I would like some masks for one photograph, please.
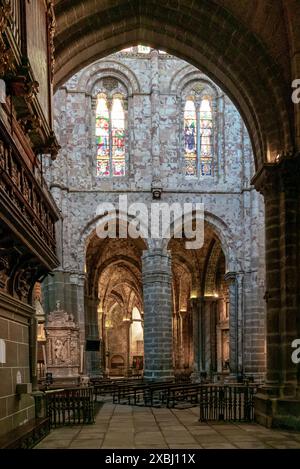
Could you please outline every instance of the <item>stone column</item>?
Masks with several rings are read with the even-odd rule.
[[[180,322],[179,315],[176,311],[173,314],[173,365],[175,370],[178,371],[180,367],[180,345],[181,347],[180,340]]]
[[[299,156],[288,159],[284,159],[275,165],[265,165],[255,177],[253,181],[258,190],[263,193],[265,200],[266,258],[266,312],[267,316],[266,327],[267,371],[266,385],[256,397],[255,403],[256,421],[271,427],[274,423],[288,425],[295,418],[299,420],[300,411],[299,380],[297,376],[297,364],[292,362],[291,355],[293,350],[291,346],[293,340],[299,338],[299,321],[300,317],[299,300],[299,224],[300,220],[299,197],[299,184],[300,160]]]
[[[85,323],[86,341],[99,341],[98,309],[99,301],[97,298],[85,296]],[[86,350],[85,355],[86,353],[86,371],[89,376],[95,376],[102,375],[103,372],[102,367],[101,351],[96,351]]]
[[[211,369],[213,373],[217,373],[217,337],[216,333],[217,319],[217,314],[218,300],[214,300],[216,301],[212,301],[211,305],[210,318],[210,333],[211,355]]]
[[[202,299],[198,298],[191,298],[190,301],[192,317],[193,326],[193,370],[192,377],[193,381],[198,381],[200,378],[200,372],[203,371],[202,362]]]
[[[230,349],[229,353],[230,371],[232,378],[236,378],[239,374],[243,374],[243,310],[242,306],[243,284],[243,273],[229,272],[225,274],[225,279],[228,283],[229,291],[229,325]]]
[[[171,255],[159,249],[155,249],[152,251],[145,251],[142,257],[143,289],[144,305],[144,346],[145,362],[144,377],[148,380],[165,380],[174,376],[172,361],[172,286]]]
[[[181,329],[182,351],[183,353],[182,360],[183,369],[188,369],[189,365],[190,340],[190,312],[185,310],[181,310],[180,312],[181,324]]]

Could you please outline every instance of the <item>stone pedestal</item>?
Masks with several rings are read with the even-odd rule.
[[[145,359],[144,378],[148,380],[165,380],[174,377],[172,362],[172,346],[173,342],[172,333],[172,283],[171,260],[170,254],[158,249],[144,252],[142,259],[143,279],[144,309],[144,351]]]
[[[79,329],[74,320],[74,316],[61,309],[58,302],[57,309],[48,315],[45,329],[46,337],[46,355],[47,359],[46,370],[52,373],[55,384],[64,385],[77,385],[79,381],[80,365],[80,350]]]

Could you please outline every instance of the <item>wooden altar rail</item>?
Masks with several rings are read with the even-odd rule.
[[[257,388],[255,385],[238,385],[232,384],[230,385],[202,385],[200,388],[199,400],[200,404],[200,421],[254,421],[254,398]]]
[[[87,387],[83,388],[78,388],[58,389],[49,391],[45,391],[46,399],[46,407],[47,417],[49,417],[51,427],[55,427],[67,425],[77,425],[90,424],[94,423],[94,410],[93,391],[93,387]]]

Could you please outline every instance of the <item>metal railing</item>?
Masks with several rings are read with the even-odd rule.
[[[93,391],[93,387],[87,387],[83,388],[72,388],[46,391],[46,408],[47,416],[50,420],[50,425],[53,427],[68,425],[90,424],[94,423],[94,410]]]
[[[257,388],[255,385],[233,385],[202,385],[200,388],[199,403],[200,401],[200,421],[206,421],[210,420],[217,421],[254,421],[254,398]]]

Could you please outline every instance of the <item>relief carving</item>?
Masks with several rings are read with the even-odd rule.
[[[74,319],[74,315],[67,312],[62,309],[59,300],[56,305],[56,309],[49,314],[47,320],[45,330],[46,338],[47,370],[52,373],[54,378],[66,377],[76,379],[79,375],[80,362],[79,351],[80,347],[79,336],[79,329]]]

